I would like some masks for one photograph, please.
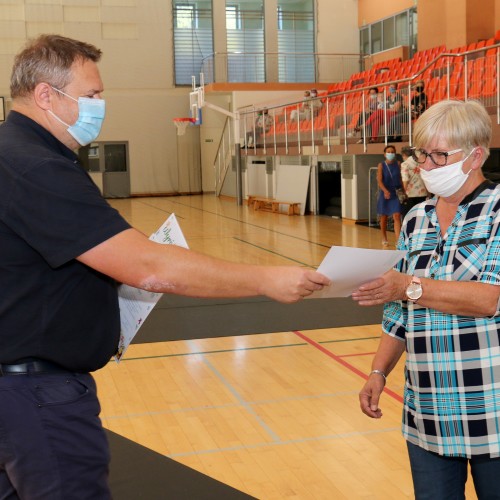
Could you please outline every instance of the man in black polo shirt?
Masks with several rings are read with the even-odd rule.
[[[238,297],[262,295],[284,302],[294,302],[323,287],[329,280],[316,272],[295,267],[250,266],[218,260],[176,246],[156,244],[130,226],[102,197],[93,182],[79,164],[74,149],[96,140],[104,115],[103,86],[97,66],[102,52],[94,46],[56,35],[44,35],[30,43],[15,59],[11,80],[12,109],[0,132],[0,497],[60,500],[76,498],[105,499],[110,497],[107,481],[109,451],[99,417],[99,404],[91,372],[104,366],[116,351],[120,330],[116,282],[120,282],[151,291],[209,297]]]

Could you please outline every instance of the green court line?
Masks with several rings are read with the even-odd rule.
[[[326,248],[330,248],[331,245],[327,245],[306,239],[295,236],[291,234],[286,233],[270,229],[267,227],[262,226],[252,223],[243,220],[207,210],[202,208],[192,206],[178,201],[168,200],[172,203],[217,216],[226,219],[244,224],[248,226],[253,227],[277,234],[289,237],[297,240],[302,241],[322,247]],[[173,213],[166,210],[159,208],[144,201],[140,199],[140,203],[150,207],[169,214]],[[185,217],[180,216],[176,215],[179,219],[185,219]]]
[[[181,357],[199,355],[203,355],[223,353],[247,351],[291,347],[307,346],[308,345],[305,341],[304,343],[297,343],[266,346],[250,347],[234,349],[225,349],[209,351],[202,351],[186,353],[169,354],[153,356],[149,356],[126,358],[122,358],[119,362],[142,360],[155,359],[162,358]],[[349,342],[359,340],[368,340],[379,339],[378,335],[371,337],[356,338],[348,339],[332,340],[317,342],[320,344],[326,344],[344,342]]]
[[[269,249],[265,248],[238,237],[234,237],[232,238],[236,240],[264,251],[283,258],[292,262],[294,262],[303,266],[304,266],[312,268],[315,267],[311,265],[286,256],[282,254]]]

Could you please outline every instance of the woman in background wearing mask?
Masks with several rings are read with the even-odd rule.
[[[415,119],[419,117],[427,108],[427,99],[426,95],[424,91],[424,80],[420,80],[416,82],[415,89],[415,93],[411,100],[411,104],[412,118]]]
[[[395,147],[391,145],[387,145],[384,150],[385,161],[378,164],[377,177],[377,181],[379,189],[377,204],[377,210],[380,220],[380,227],[382,234],[382,246],[388,246],[387,231],[387,221],[389,216],[393,217],[396,241],[398,240],[401,228],[401,204],[395,190],[403,187],[399,163],[396,159],[396,152]]]
[[[434,197],[415,206],[405,218],[399,248],[407,253],[397,267],[378,279],[364,285],[353,293],[353,299],[366,306],[384,303],[383,334],[367,381],[360,393],[360,409],[371,418],[382,417],[379,402],[387,377],[406,350],[406,361],[402,432],[407,442],[416,499],[463,499],[469,465],[478,499],[499,498],[500,456],[500,207],[500,187],[485,179],[481,169],[488,156],[492,130],[490,117],[482,105],[473,101],[462,102],[449,100],[433,105],[417,120],[414,131],[414,157],[420,165],[422,179]]]
[[[383,104],[379,100],[379,92],[377,86],[369,89],[368,93],[368,97],[365,102],[365,112],[360,112],[356,126],[353,131],[357,132],[362,131],[362,137],[356,142],[361,145],[364,141],[363,136],[364,138],[365,128],[367,136],[370,136],[371,134],[370,128],[362,125],[368,120],[372,113],[379,109],[383,108]]]
[[[389,91],[386,97],[385,108],[383,107],[374,111],[366,122],[366,125],[371,127],[371,138],[369,142],[376,142],[379,138],[379,131],[386,120],[387,125],[387,131],[390,135],[394,135],[388,130],[390,129],[389,125],[393,117],[399,114],[402,110],[402,99],[401,95],[397,90],[395,84],[391,84],[389,87]]]

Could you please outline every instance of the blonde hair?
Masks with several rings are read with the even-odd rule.
[[[450,148],[461,148],[467,153],[476,147],[481,147],[485,153],[484,161],[489,155],[489,149],[492,133],[491,119],[483,105],[476,101],[467,101],[447,100],[435,104],[429,108],[420,116],[415,124],[413,135],[413,145],[417,148],[424,148],[437,137],[444,139]]]

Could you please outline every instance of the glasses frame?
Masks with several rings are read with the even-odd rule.
[[[420,164],[424,164],[427,160],[427,158],[430,158],[433,164],[438,167],[443,167],[447,165],[448,157],[459,152],[464,152],[462,148],[449,151],[434,151],[429,153],[422,149],[418,148],[412,148],[412,157],[416,162]],[[436,153],[440,153],[439,154],[444,156],[445,161],[443,165],[437,164],[432,155]],[[418,149],[425,158],[424,161],[420,161],[415,154]]]

